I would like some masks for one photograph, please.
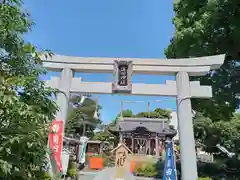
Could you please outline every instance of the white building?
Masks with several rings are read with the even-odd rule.
[[[174,126],[175,129],[178,130],[178,124],[177,113],[175,112],[171,112],[171,114],[170,125]],[[179,135],[178,134],[173,138],[176,140],[178,140],[179,139]]]

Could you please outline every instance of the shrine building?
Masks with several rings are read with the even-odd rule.
[[[167,137],[168,137],[172,139],[177,133],[173,126],[170,125],[170,120],[168,119],[144,118],[129,118],[123,117],[123,118],[119,120],[115,127],[110,128],[110,131],[114,134],[119,134],[119,141],[125,143],[126,146],[135,154],[149,155],[158,156],[164,156],[165,150],[165,141]]]

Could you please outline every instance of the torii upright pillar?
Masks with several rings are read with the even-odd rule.
[[[187,72],[178,72],[176,76],[176,81],[178,94],[177,99],[177,103],[178,125],[178,130],[180,139],[180,146],[181,154],[180,152],[181,165],[181,169],[182,179],[185,180],[196,180],[198,176],[197,173],[197,166],[196,157],[195,144],[193,128],[192,117],[191,99],[189,77]]]
[[[56,104],[58,105],[59,109],[56,115],[56,120],[61,121],[65,124],[65,122],[67,118],[68,109],[69,105],[70,92],[71,84],[73,76],[73,70],[69,68],[63,68],[61,71],[60,78],[58,82],[58,90],[61,92],[57,93]]]

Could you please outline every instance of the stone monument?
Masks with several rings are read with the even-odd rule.
[[[113,152],[111,153],[115,153],[115,167],[111,168],[107,168],[98,173],[94,180],[135,180],[135,178],[131,172],[130,169],[130,163],[128,158],[128,154],[133,152],[123,143],[119,143],[117,147],[111,151]]]

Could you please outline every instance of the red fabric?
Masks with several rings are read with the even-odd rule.
[[[54,120],[51,125],[50,127],[49,138],[49,146],[53,156],[55,160],[59,171],[62,172],[62,168],[61,155],[62,150],[63,132],[63,121],[60,121]]]

